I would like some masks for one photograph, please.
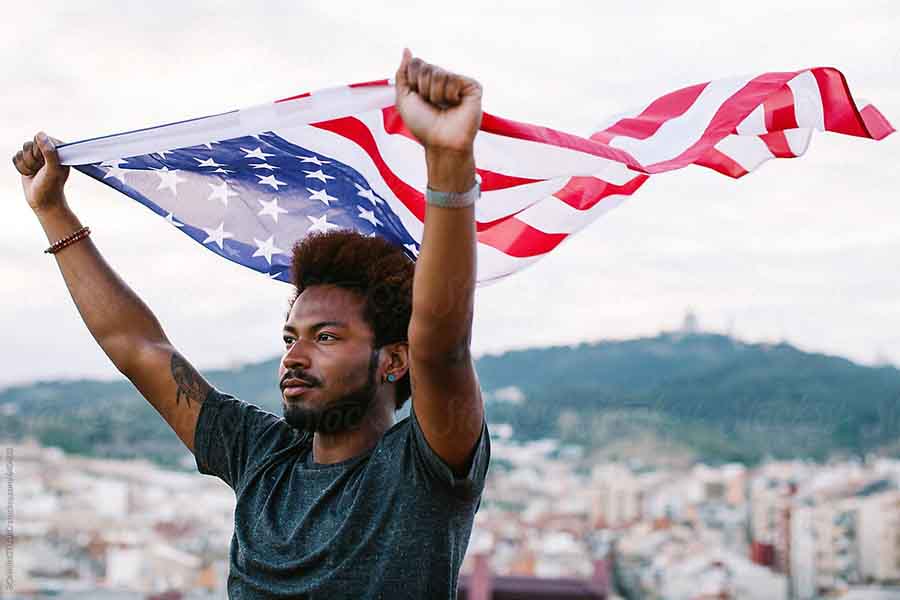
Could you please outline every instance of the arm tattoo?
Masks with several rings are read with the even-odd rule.
[[[180,405],[180,400],[184,398],[188,407],[192,400],[198,404],[203,402],[211,388],[202,376],[176,351],[172,353],[171,364],[171,372],[177,386],[176,395],[176,405]]]

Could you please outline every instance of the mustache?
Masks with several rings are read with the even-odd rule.
[[[308,374],[304,371],[298,370],[290,370],[285,373],[280,382],[280,387],[283,391],[285,387],[285,382],[291,379],[299,380],[311,387],[321,385],[321,382],[316,378]]]

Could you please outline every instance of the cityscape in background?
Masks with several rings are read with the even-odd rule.
[[[584,595],[530,596],[526,597],[705,599],[900,599],[900,461],[886,458],[829,462],[771,461],[750,468],[736,463],[717,466],[664,467],[628,461],[589,464],[578,449],[550,439],[522,443],[514,441],[509,425],[492,425],[492,465],[460,580],[470,600],[502,586],[503,578],[526,577],[562,585],[584,582]],[[228,553],[233,525],[234,493],[217,478],[166,469],[144,460],[116,460],[81,457],[28,440],[7,448],[7,462],[14,470],[14,553],[4,597],[19,598],[226,599]],[[193,466],[193,458],[186,454],[184,467]]]

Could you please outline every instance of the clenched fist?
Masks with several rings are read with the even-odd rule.
[[[481,107],[482,89],[480,84],[473,79],[450,72],[413,57],[409,50],[405,48],[401,63],[395,75],[396,105],[406,126],[427,150],[471,153],[474,139],[480,126],[482,112]]]
[[[69,172],[69,168],[60,164],[56,148],[58,141],[48,137],[44,132],[39,132],[32,141],[26,141],[21,151],[17,152],[13,158],[13,162],[21,177],[23,187],[28,204],[36,213],[64,204],[63,188]]]

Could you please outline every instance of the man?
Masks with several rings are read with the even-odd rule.
[[[228,586],[230,598],[340,598],[456,598],[458,574],[484,484],[490,447],[479,386],[470,352],[476,258],[473,200],[479,194],[472,149],[481,118],[481,86],[475,81],[425,63],[405,51],[396,75],[396,105],[408,129],[426,148],[428,187],[424,237],[416,267],[386,241],[342,231],[308,237],[295,244],[292,265],[295,294],[283,331],[285,351],[277,373],[283,394],[284,420],[213,388],[170,343],[152,312],[109,267],[84,231],[69,207],[62,190],[69,170],[59,164],[54,141],[40,133],[14,157],[28,202],[43,226],[67,285],[87,327],[116,366],[156,408],[195,456],[200,472],[221,476],[235,491],[237,501]],[[394,424],[394,413],[412,393],[410,417]]]

